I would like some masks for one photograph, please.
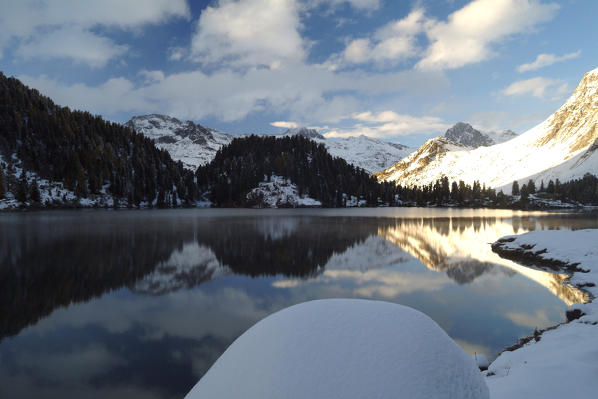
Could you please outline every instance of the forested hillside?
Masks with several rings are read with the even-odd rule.
[[[40,178],[63,183],[65,189],[72,191],[79,199],[95,194],[110,195],[118,199],[126,199],[130,205],[138,205],[143,202],[151,204],[155,200],[161,205],[189,203],[195,199],[197,192],[192,173],[183,169],[182,164],[174,162],[166,151],[158,150],[151,140],[121,125],[108,122],[87,112],[73,111],[66,107],[60,107],[34,89],[30,89],[15,78],[7,78],[0,72],[0,154],[4,162],[0,164],[0,198],[10,192],[22,202],[33,203],[40,200],[39,191],[36,181],[32,181],[29,174],[16,172],[24,170],[34,172]]]
[[[379,183],[364,170],[349,164],[344,159],[332,157],[323,145],[299,135],[277,138],[270,136],[252,136],[234,139],[231,144],[220,149],[212,162],[197,169],[197,178],[201,189],[210,192],[210,200],[217,206],[248,206],[246,195],[249,190],[257,186],[261,181],[268,180],[274,175],[290,179],[297,187],[300,195],[306,194],[322,202],[324,207],[334,207],[345,206],[347,198],[351,196],[364,199],[369,206],[381,202],[393,204],[397,188],[394,184]]]

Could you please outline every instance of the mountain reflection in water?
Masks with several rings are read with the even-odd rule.
[[[181,210],[137,212],[59,212],[3,215],[0,226],[3,249],[0,261],[0,397],[56,396],[181,397],[201,376],[234,339],[259,319],[290,305],[312,299],[332,297],[356,297],[388,300],[414,307],[427,313],[467,350],[494,354],[524,332],[561,321],[566,305],[587,300],[585,293],[565,283],[566,276],[521,266],[493,254],[488,244],[505,235],[546,228],[574,229],[598,226],[595,216],[515,214],[487,211],[473,216],[439,212],[425,217],[393,211],[352,210],[335,213],[324,210],[270,211]]]

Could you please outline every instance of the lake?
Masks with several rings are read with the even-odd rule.
[[[485,353],[490,359],[519,337],[564,320],[567,305],[586,300],[585,293],[565,283],[565,275],[520,266],[493,253],[489,244],[502,236],[534,230],[598,228],[597,214],[408,208],[365,209],[232,210],[210,209],[125,211],[96,210],[17,213],[0,213],[0,398],[182,398],[233,341],[257,321],[278,310],[305,301],[323,298],[368,298],[399,303],[420,310],[436,321],[468,353]]]

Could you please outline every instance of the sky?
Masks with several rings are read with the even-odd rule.
[[[0,72],[17,78],[63,105],[100,115],[109,120],[124,123],[133,116],[159,112],[231,133],[282,133],[289,127],[307,126],[317,128],[329,138],[362,134],[415,147],[461,120],[484,130],[510,129],[520,133],[547,118],[572,93],[585,72],[597,68],[598,2],[591,0],[227,0],[200,1],[186,0],[0,0]]]

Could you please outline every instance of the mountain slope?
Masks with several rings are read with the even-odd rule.
[[[563,181],[581,177],[586,173],[598,174],[598,160],[596,139],[598,139],[598,68],[585,74],[576,90],[563,106],[543,122],[512,140],[489,147],[482,147],[472,150],[466,148],[458,149],[439,138],[428,141],[413,154],[384,171],[376,175],[379,181],[387,181],[409,186],[429,184],[444,176],[453,181],[462,180],[470,184],[477,180],[491,187],[510,191],[510,185],[515,179],[524,182],[531,178],[538,182],[557,176]],[[439,141],[443,144],[434,146],[430,143]]]
[[[131,205],[156,203],[160,205],[174,204],[180,199],[190,203],[196,199],[197,192],[192,173],[183,169],[181,165],[173,161],[167,152],[157,149],[151,140],[123,126],[108,122],[87,112],[73,111],[66,107],[60,107],[34,89],[30,89],[15,78],[7,78],[0,72],[0,158],[4,176],[0,193],[6,191],[6,197],[19,197],[19,191],[24,191],[20,202],[24,204],[31,198],[33,202],[39,202],[39,190],[32,190],[36,186],[31,177],[58,183],[79,198],[109,195],[113,198],[126,198]],[[19,170],[21,177],[15,176]]]
[[[300,135],[309,138],[326,147],[328,151],[332,156],[339,157],[354,165],[363,169],[370,173],[374,173],[389,167],[394,163],[402,159],[415,150],[411,148],[398,143],[392,143],[379,140],[363,135],[344,138],[326,138],[314,129],[302,128],[290,129],[283,135]]]
[[[135,116],[124,125],[149,138],[154,140],[158,148],[168,151],[172,158],[183,163],[186,168],[194,170],[199,166],[209,163],[213,158],[218,150],[232,141],[233,136],[213,129],[204,127],[191,121],[183,122],[175,118],[165,115],[152,114],[141,116]]]

